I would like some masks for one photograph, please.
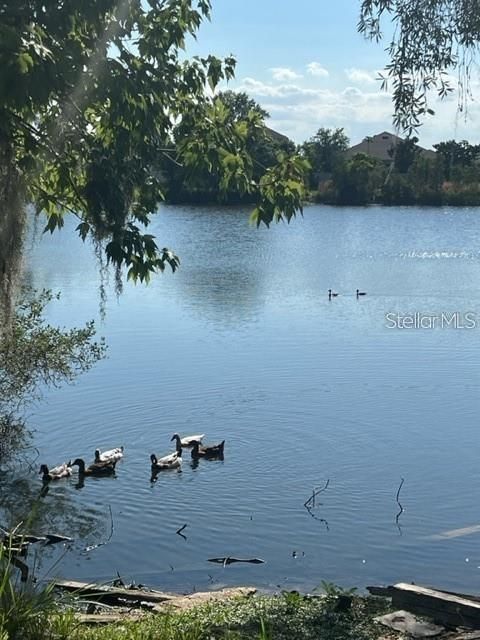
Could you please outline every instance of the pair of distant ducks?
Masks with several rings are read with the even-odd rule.
[[[329,289],[328,292],[328,299],[330,300],[333,298],[338,296],[340,294],[337,292],[335,292],[331,289]],[[367,293],[358,289],[356,289],[356,294],[357,300],[360,296],[364,296],[368,294]]]
[[[71,476],[73,466],[78,466],[79,476],[103,476],[112,475],[115,471],[116,463],[123,458],[124,446],[101,452],[98,448],[95,452],[95,461],[87,467],[83,459],[77,458],[72,462],[66,462],[50,470],[46,464],[41,465],[39,473],[43,474],[42,481],[47,482]],[[191,456],[195,461],[201,458],[214,459],[223,458],[225,440],[218,444],[212,445],[202,445],[201,442],[206,434],[193,435],[181,438],[178,434],[174,434],[171,439],[176,441],[176,451],[160,458],[152,453],[150,457],[152,470],[158,471],[179,468],[182,463],[182,448],[191,448]]]

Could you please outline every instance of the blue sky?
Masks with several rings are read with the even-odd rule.
[[[356,31],[360,0],[335,0],[331,2],[315,0],[213,0],[212,22],[202,25],[197,42],[189,45],[189,54],[212,53],[221,56],[233,53],[237,59],[236,79],[229,84],[230,88],[246,91],[270,112],[271,117],[269,125],[300,143],[311,136],[321,127],[344,127],[353,144],[372,134],[386,130],[393,131],[391,116],[392,108],[388,93],[381,91],[377,76],[387,60],[384,50],[386,42],[378,44],[367,41]],[[470,107],[466,124],[463,115],[458,116],[456,98],[451,98],[446,102],[431,104],[437,113],[420,130],[420,143],[428,147],[441,140],[465,138],[480,143],[479,110],[475,103]],[[476,95],[479,83],[475,79],[473,88]]]

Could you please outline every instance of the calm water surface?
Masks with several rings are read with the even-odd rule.
[[[63,298],[49,309],[49,320],[69,327],[94,317],[109,346],[109,357],[71,387],[50,393],[29,415],[41,461],[53,465],[78,455],[90,460],[94,451],[124,444],[126,453],[114,479],[87,479],[80,489],[75,480],[55,483],[34,508],[39,530],[57,530],[76,537],[72,548],[53,569],[53,573],[76,579],[110,579],[116,575],[169,589],[189,590],[226,584],[253,584],[268,588],[313,588],[325,579],[347,586],[403,580],[480,591],[480,530],[469,535],[438,537],[444,532],[480,524],[478,497],[480,487],[478,418],[480,329],[388,329],[385,313],[480,313],[480,226],[476,209],[333,208],[310,206],[301,220],[267,230],[248,227],[247,209],[164,207],[152,226],[154,235],[182,257],[181,271],[157,277],[148,287],[128,285],[119,300],[109,292],[105,322],[99,320],[98,274],[90,246],[83,246],[69,229],[30,241],[25,278],[35,286],[61,290]],[[226,439],[224,462],[202,462],[192,469],[187,451],[182,473],[161,473],[156,483],[150,483],[149,453],[169,453],[173,432],[206,434],[210,442]],[[24,472],[10,497],[10,518],[19,518],[42,486],[37,474]],[[233,565],[225,568],[206,562],[214,556],[261,557],[264,565]],[[310,514],[303,505],[314,489],[330,480]],[[396,494],[401,478],[406,479],[399,498],[404,510],[396,524]],[[109,543],[88,552],[84,548],[109,539],[112,508],[114,531]],[[42,560],[45,572],[60,555],[57,549]],[[330,303],[326,293],[329,286],[343,294]],[[355,288],[367,290],[367,297],[356,300]],[[185,523],[186,540],[175,533]]]

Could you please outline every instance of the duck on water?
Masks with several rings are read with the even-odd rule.
[[[115,472],[116,461],[103,461],[95,462],[86,467],[84,460],[80,458],[76,458],[71,466],[78,466],[78,472],[80,477],[87,476],[104,476],[113,475]]]

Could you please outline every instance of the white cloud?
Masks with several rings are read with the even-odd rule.
[[[358,84],[365,84],[372,85],[377,83],[376,77],[378,77],[377,72],[374,72],[356,68],[350,68],[344,70],[345,74],[349,81]]]
[[[320,77],[327,77],[330,75],[329,74],[328,70],[323,67],[320,63],[316,62],[312,62],[308,64],[307,65],[307,73],[313,76]]]
[[[322,88],[306,88],[290,79],[284,82],[264,82],[248,76],[239,82],[235,89],[245,91],[256,100],[271,114],[269,125],[298,142],[308,139],[321,127],[331,128],[344,127],[354,145],[368,135],[373,135],[385,130],[395,133],[392,121],[393,106],[390,93],[380,89],[380,84],[372,82],[355,86],[354,82],[349,86]],[[426,119],[418,134],[422,146],[429,147],[438,141],[452,139],[467,139],[474,144],[480,142],[480,131],[474,126],[480,117],[480,81],[472,80],[471,88],[477,101],[470,103],[465,123],[464,115],[457,112],[457,93],[442,102],[432,95],[431,106],[435,111],[435,115]],[[374,77],[372,71],[370,77]]]
[[[273,78],[278,81],[285,81],[298,79],[302,77],[302,76],[298,74],[290,68],[279,67],[275,67],[270,69]]]
[[[353,142],[359,141],[366,135],[392,128],[390,115],[392,111],[391,98],[387,93],[379,91],[375,86],[371,91],[352,86],[338,89],[306,88],[292,82],[286,82],[278,84],[262,81],[249,77],[242,80],[237,89],[245,91],[260,103],[271,114],[270,126],[300,142],[312,136],[321,127],[345,127]]]
[[[287,99],[290,100],[294,97],[300,97],[305,100],[314,99],[318,96],[319,91],[311,89],[305,89],[293,84],[287,84],[275,85],[256,80],[252,78],[248,77],[243,79],[238,89],[240,91],[245,91],[255,97],[273,97],[280,101]]]
[[[358,120],[367,121],[387,117],[391,111],[390,97],[387,93],[378,91],[364,91],[356,87],[347,87],[341,90],[321,89],[307,89],[291,83],[287,84],[274,85],[256,80],[252,78],[244,78],[238,90],[244,90],[255,98],[269,111],[283,111],[288,111],[290,115],[299,114],[314,117],[321,117],[326,115],[338,119],[353,117]]]

